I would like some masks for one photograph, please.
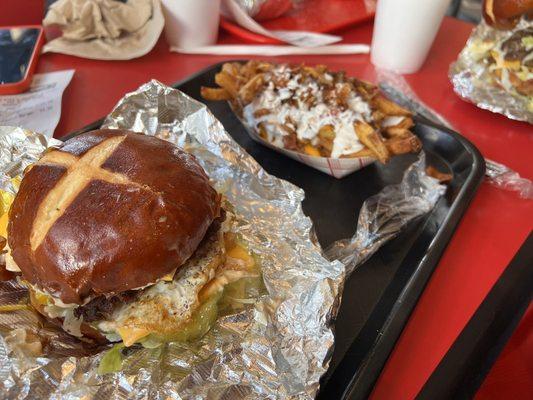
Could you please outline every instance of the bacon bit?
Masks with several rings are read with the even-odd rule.
[[[283,143],[285,148],[289,150],[294,150],[294,151],[298,150],[298,146],[297,139],[296,135],[286,135],[284,136],[283,137]]]
[[[350,85],[351,84],[345,83],[339,85],[338,89],[336,90],[337,94],[337,104],[342,107],[345,108],[347,107],[347,102],[352,92],[352,89]]]
[[[280,125],[280,128],[284,131],[289,135],[297,137],[296,136],[296,131],[286,124],[282,125]]]
[[[270,114],[272,112],[268,109],[266,108],[262,108],[255,111],[254,111],[253,115],[255,118],[259,118],[266,115]]]

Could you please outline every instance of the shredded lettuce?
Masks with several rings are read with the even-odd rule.
[[[194,312],[191,317],[178,331],[161,334],[153,333],[137,342],[145,348],[157,351],[163,344],[168,342],[189,343],[200,339],[212,328],[219,316],[225,315],[239,311],[248,304],[252,304],[266,291],[261,274],[259,259],[255,254],[250,254],[249,272],[257,272],[257,277],[245,277],[226,285],[223,290],[218,291],[200,305]],[[109,349],[101,360],[98,369],[98,374],[103,374],[121,371],[122,365],[124,344],[122,342]]]
[[[156,336],[155,338],[165,341],[188,342],[196,340],[205,335],[212,327],[218,317],[218,303],[221,297],[222,293],[217,293],[202,304],[200,306],[193,314],[190,320],[181,327],[179,331],[160,337]]]
[[[265,291],[263,280],[261,275],[259,273],[257,277],[250,277],[242,278],[225,286],[219,305],[220,314],[225,315],[237,312],[244,308],[246,304],[252,304],[256,302],[258,297],[260,297]]]
[[[533,49],[533,36],[526,36],[521,39],[522,44],[526,49],[526,51],[529,51],[531,49]]]
[[[119,372],[122,368],[122,363],[123,359],[122,350],[125,347],[123,343],[117,343],[112,348],[107,351],[100,361],[97,372],[101,375],[110,373]]]
[[[163,342],[149,335],[149,336],[143,339],[139,342],[144,348],[149,349],[153,349],[158,348],[163,345]]]

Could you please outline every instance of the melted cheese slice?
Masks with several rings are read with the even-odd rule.
[[[494,50],[490,52],[496,63],[496,68],[503,68],[517,71],[521,69],[521,64],[519,60],[506,60],[501,54]]]
[[[8,218],[9,215],[6,211],[0,218],[0,236],[7,238],[7,234]]]
[[[117,328],[117,332],[120,336],[125,346],[128,347],[135,343],[139,340],[148,336],[151,332],[150,330],[142,328],[119,327],[121,328]]]

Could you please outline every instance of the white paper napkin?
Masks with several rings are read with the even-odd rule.
[[[253,32],[269,37],[300,47],[317,47],[329,45],[338,42],[343,39],[339,36],[314,32],[302,31],[268,30],[255,21],[235,0],[223,0],[223,9],[226,16],[245,28]]]
[[[51,6],[43,22],[43,26],[57,26],[63,31],[62,36],[47,43],[44,47],[43,52],[56,52],[85,58],[107,60],[125,60],[140,57],[149,52],[155,45],[160,35],[164,25],[164,19],[161,10],[159,0],[130,0],[126,3],[112,0],[59,0]]]
[[[316,47],[299,47],[287,45],[215,45],[184,49],[175,47],[171,47],[171,51],[187,54],[201,54],[224,55],[250,55],[269,56],[292,55],[331,55],[354,54],[365,54],[369,53],[370,47],[366,44],[341,44]]]

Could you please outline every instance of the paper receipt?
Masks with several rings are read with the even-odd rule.
[[[65,70],[61,71],[39,74],[35,74],[30,88],[27,92],[15,95],[0,96],[0,125],[7,126],[15,126],[20,127],[41,133],[48,137],[52,137],[61,115],[61,101],[62,95],[72,78],[74,70]]]

